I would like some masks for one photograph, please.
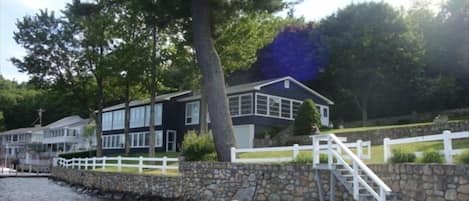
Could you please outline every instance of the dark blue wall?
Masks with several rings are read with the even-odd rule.
[[[328,103],[319,97],[313,94],[302,87],[298,85],[291,81],[290,82],[290,88],[285,88],[284,86],[284,82],[280,82],[260,88],[262,89],[259,92],[271,95],[274,95],[288,98],[295,99],[302,101],[306,99],[311,99],[316,103],[323,105],[328,105]]]

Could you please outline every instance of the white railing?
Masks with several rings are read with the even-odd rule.
[[[392,155],[391,150],[391,145],[405,144],[422,142],[435,141],[443,141],[444,149],[442,152],[444,155],[446,163],[451,164],[453,161],[453,155],[460,154],[462,150],[453,150],[452,145],[452,139],[456,139],[469,138],[469,131],[452,133],[451,131],[446,130],[441,134],[435,135],[431,135],[415,137],[405,138],[394,139],[384,138],[383,143],[384,161],[386,162],[390,159]]]
[[[108,167],[117,167],[118,171],[121,172],[123,167],[128,168],[138,168],[138,172],[142,173],[144,169],[161,169],[162,173],[166,173],[166,170],[177,170],[179,166],[175,165],[168,165],[168,162],[179,162],[178,158],[170,158],[166,157],[159,158],[137,157],[124,157],[118,156],[116,157],[109,157],[77,158],[68,159],[60,158],[54,158],[53,166],[57,166],[67,168],[82,169],[87,170],[89,169],[94,170],[98,168],[105,169]],[[160,162],[162,165],[144,164],[147,162]],[[137,163],[127,163],[130,161],[137,161]]]
[[[317,135],[313,136],[313,168],[316,168],[320,166],[320,153],[323,146],[319,146],[321,141],[326,143],[327,148],[326,149],[328,161],[327,165],[329,169],[333,169],[337,165],[341,165],[351,174],[353,179],[352,186],[353,191],[352,193],[355,200],[359,200],[359,190],[364,189],[373,196],[376,200],[381,201],[386,201],[386,195],[390,193],[391,189],[370,169],[365,165],[361,159],[356,155],[337,137],[333,134],[329,134],[327,135]],[[377,185],[379,189],[378,192],[373,189],[369,183],[373,183]],[[343,154],[349,157],[351,161],[350,164],[344,158],[342,155]],[[364,177],[369,178],[368,182],[362,178],[361,174],[364,174]]]
[[[300,151],[309,151],[313,149],[312,145],[301,146],[297,144],[292,145],[294,146],[269,147],[261,148],[240,148],[240,149],[232,147],[231,150],[231,162],[250,163],[256,163],[279,162],[288,162],[293,160],[299,155]],[[344,145],[350,148],[355,149],[358,156],[362,159],[371,159],[371,141],[363,141],[359,140],[352,143],[345,143]],[[239,158],[239,153],[251,153],[255,152],[259,153],[266,152],[280,152],[283,151],[292,151],[292,155],[287,157],[275,157],[269,158],[265,157],[259,158],[246,158],[248,157]],[[320,145],[320,150],[327,148],[327,145]],[[346,138],[339,138],[343,141],[346,141]]]

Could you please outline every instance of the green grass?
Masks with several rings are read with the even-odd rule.
[[[403,124],[401,125],[391,125],[375,126],[359,127],[349,128],[337,129],[333,129],[327,130],[327,129],[320,131],[323,133],[335,133],[333,134],[341,133],[352,132],[365,131],[382,129],[401,128],[410,127],[421,126],[430,125],[434,123],[432,122],[424,122],[422,123]],[[462,120],[452,120],[448,122],[457,122]]]
[[[431,142],[425,142],[408,144],[396,145],[391,146],[391,149],[400,149],[407,152],[421,152],[433,150],[443,150],[443,145],[442,141],[433,141]],[[294,153],[291,151],[278,151],[274,152],[263,152],[243,153],[239,154],[239,158],[264,158],[287,157],[291,157]],[[371,164],[380,163],[384,163],[383,150],[383,145],[377,146],[372,146],[371,151],[371,160],[365,160],[365,163]],[[453,149],[469,149],[469,139],[465,139],[463,140],[453,140]],[[313,152],[309,151],[301,151],[309,155]],[[367,150],[365,148],[363,151],[365,155]],[[351,150],[355,152],[352,148]]]

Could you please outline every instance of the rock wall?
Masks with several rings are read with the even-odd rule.
[[[469,131],[469,121],[457,121],[455,122],[450,122],[442,124],[435,124],[416,126],[396,128],[379,129],[373,130],[361,131],[338,133],[335,135],[342,137],[347,137],[348,142],[353,142],[360,139],[364,141],[371,141],[372,145],[383,145],[383,138],[389,138],[393,139],[400,138],[421,136],[428,135],[441,134],[445,130],[449,130],[453,132],[465,131]],[[301,136],[283,135],[279,135],[279,138],[275,138],[267,140],[263,139],[259,139],[255,140],[256,147],[267,146],[281,146],[297,144],[304,145],[311,145],[311,139],[309,135]]]
[[[459,165],[415,164],[394,164],[392,165],[370,165],[370,168],[374,170],[377,175],[394,191],[399,192],[403,201],[469,201],[469,165]]]
[[[288,201],[319,200],[318,187],[315,178],[314,171],[310,165],[276,164],[242,164],[209,162],[180,162],[180,176],[141,175],[120,173],[110,173],[56,168],[52,170],[53,177],[74,184],[79,184],[89,188],[94,188],[106,192],[128,193],[146,196],[152,196],[168,200],[232,200],[249,201],[253,200],[266,201],[276,201],[283,200]],[[469,165],[430,165],[408,164],[390,164],[388,165],[374,165],[370,166],[391,188],[395,192],[399,193],[402,201],[469,201]],[[336,191],[336,200],[351,201],[352,197],[344,189],[338,181]],[[324,171],[319,173],[322,183],[322,187],[327,194],[329,190],[329,171]]]

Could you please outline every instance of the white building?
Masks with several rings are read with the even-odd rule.
[[[8,157],[13,158],[22,157],[28,150],[28,145],[36,145],[41,146],[43,137],[43,128],[39,126],[35,126],[37,127],[23,128],[15,129],[3,132],[0,133],[0,147],[2,151],[2,155],[0,155],[1,158]]]
[[[83,119],[78,116],[69,116],[52,123],[46,126],[43,132],[44,133],[42,141],[45,147],[45,151],[50,153],[65,152],[70,152],[83,151],[91,149],[96,146],[96,140],[94,135],[90,136],[86,136],[85,131],[86,127],[89,123],[89,119]]]

